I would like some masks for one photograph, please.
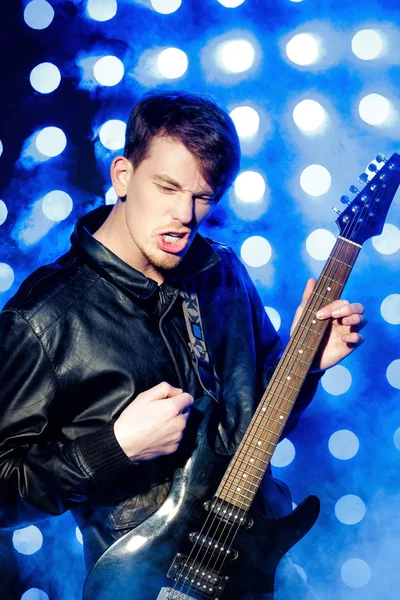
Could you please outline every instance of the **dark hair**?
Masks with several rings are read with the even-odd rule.
[[[145,95],[132,110],[127,125],[124,155],[131,160],[135,168],[145,159],[153,137],[165,135],[177,139],[198,159],[202,174],[206,181],[216,192],[217,201],[232,183],[239,170],[240,160],[240,146],[236,130],[232,120],[226,111],[220,107],[211,99],[202,96],[181,91],[164,91],[162,92],[152,92]]]

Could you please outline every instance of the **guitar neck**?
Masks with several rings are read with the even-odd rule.
[[[280,360],[242,441],[233,458],[217,491],[216,496],[243,510],[248,510],[253,500],[303,384],[330,320],[319,320],[314,316],[324,306],[340,298],[341,294],[358,256],[361,246],[344,238],[339,237],[296,326],[289,342]]]

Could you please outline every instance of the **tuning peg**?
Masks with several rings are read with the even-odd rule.
[[[387,162],[386,157],[387,156],[383,153],[378,153],[377,157],[376,155],[376,160],[378,163]]]
[[[360,174],[359,178],[358,176],[358,180],[361,184],[365,184],[368,180],[368,174],[364,172],[365,173]]]
[[[351,193],[355,194],[359,193],[359,191],[357,187],[353,185],[351,185],[349,189]]]
[[[350,198],[346,195],[342,195],[340,199],[340,201],[344,204],[350,204]]]
[[[377,166],[373,163],[370,163],[368,167],[368,170],[372,172],[376,173],[378,170]]]
[[[336,207],[332,207],[332,210],[339,215],[341,215],[341,211]]]

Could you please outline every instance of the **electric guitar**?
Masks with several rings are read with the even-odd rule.
[[[233,458],[217,455],[209,441],[210,411],[205,399],[194,409],[188,422],[195,423],[197,433],[194,451],[185,464],[175,472],[170,492],[165,502],[152,516],[112,545],[100,558],[90,572],[84,586],[83,600],[273,600],[274,575],[277,565],[285,553],[307,533],[316,521],[319,511],[319,500],[311,495],[285,518],[267,519],[256,508],[255,496],[328,324],[314,318],[318,310],[340,297],[364,241],[381,233],[388,209],[400,183],[400,156],[396,153],[387,161],[382,153],[375,158],[381,169],[374,162],[369,166],[370,174],[364,173],[359,179],[366,186],[360,191],[352,185],[350,189],[356,196],[352,203],[346,195],[340,198],[347,206],[337,219],[340,234],[247,430]]]

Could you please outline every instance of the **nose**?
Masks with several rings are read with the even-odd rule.
[[[194,199],[190,193],[183,193],[175,195],[174,202],[171,212],[173,219],[178,221],[182,224],[187,224],[191,223],[194,218],[194,211],[195,203]]]

